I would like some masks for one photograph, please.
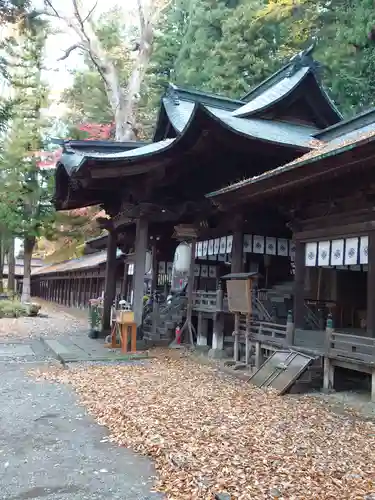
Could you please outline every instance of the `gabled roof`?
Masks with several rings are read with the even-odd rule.
[[[208,193],[205,197],[218,199],[230,193],[240,198],[242,192],[248,198],[287,187],[291,189],[293,185],[308,182],[310,177],[318,179],[334,170],[338,170],[339,166],[331,164],[333,157],[342,156],[342,162],[343,166],[350,162],[351,156],[347,159],[345,155],[351,154],[355,151],[362,155],[360,148],[364,151],[371,147],[375,140],[375,108],[373,108],[316,134],[315,148],[305,154],[286,164],[258,175],[233,184],[214,192]],[[313,168],[306,172],[311,163]],[[368,160],[368,154],[363,161]]]
[[[308,105],[310,115],[315,114],[315,124],[323,128],[336,123],[342,119],[341,114],[322,86],[317,76],[318,64],[312,59],[313,45],[306,50],[301,52],[295,56],[283,67],[249,92],[242,99],[246,103],[241,107],[233,112],[234,116],[246,117],[272,113],[277,116],[289,109],[289,114],[292,119],[295,110],[290,113],[291,106],[295,100],[300,99]],[[307,118],[300,115],[295,118]]]

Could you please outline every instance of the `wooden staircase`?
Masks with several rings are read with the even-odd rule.
[[[186,313],[186,302],[187,300],[185,296],[174,296],[169,304],[165,302],[156,305],[156,311],[152,311],[145,316],[142,327],[144,339],[149,342],[163,344],[168,344],[174,336],[175,330],[178,324],[182,325],[184,317]],[[153,332],[153,317],[154,319],[155,323]]]

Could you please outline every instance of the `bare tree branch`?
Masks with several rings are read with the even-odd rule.
[[[98,0],[96,0],[95,4],[94,5],[86,16],[83,20],[82,22],[83,24],[88,20],[90,19],[92,15],[98,4]]]
[[[77,49],[80,49],[85,50],[85,48],[82,44],[78,43],[74,44],[67,49],[65,50],[63,55],[56,60],[61,61],[62,61],[68,58],[73,51]]]
[[[45,4],[53,11],[54,15],[55,16],[59,18],[61,18],[60,14],[58,12],[55,8],[50,0],[45,0]],[[51,15],[50,13],[49,15]]]

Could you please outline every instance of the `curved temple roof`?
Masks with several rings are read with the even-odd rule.
[[[71,198],[71,178],[106,178],[134,176],[147,173],[190,149],[204,137],[203,123],[205,128],[221,129],[246,139],[288,148],[298,156],[298,152],[305,153],[315,148],[314,136],[319,133],[320,123],[325,120],[330,124],[337,123],[341,117],[321,87],[315,86],[319,91],[317,108],[321,110],[320,118],[311,117],[310,125],[299,122],[299,117],[293,118],[294,111],[290,111],[290,106],[293,102],[290,97],[295,91],[297,97],[306,94],[301,87],[308,76],[315,75],[308,49],[291,60],[285,67],[254,89],[241,100],[235,100],[196,91],[191,91],[170,85],[162,101],[154,142],[148,144],[135,142],[121,143],[109,142],[87,146],[88,141],[65,141],[64,150],[56,171],[56,193],[55,202],[58,209],[67,209],[101,202],[98,190],[87,195],[90,190],[85,187],[85,196]],[[274,109],[280,114],[280,105],[285,101],[286,112],[290,119],[264,116],[259,111]],[[311,115],[313,111],[307,106],[303,113]],[[65,185],[64,189],[60,189],[59,185]],[[314,76],[313,81],[318,85]]]

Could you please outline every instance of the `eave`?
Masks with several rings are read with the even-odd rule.
[[[375,135],[359,140],[359,141],[342,146],[311,157],[305,160],[295,161],[281,167],[271,170],[252,178],[247,179],[206,195],[213,202],[221,206],[227,206],[269,198],[278,193],[283,193],[297,189],[309,184],[322,182],[334,175],[336,179],[350,168],[360,164],[362,166],[373,165],[375,158],[373,147],[375,140]]]

